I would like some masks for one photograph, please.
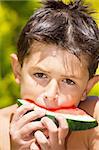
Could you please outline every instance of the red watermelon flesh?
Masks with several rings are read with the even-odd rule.
[[[92,117],[89,115],[84,111],[74,106],[70,107],[63,107],[55,109],[54,108],[50,109],[52,108],[49,109],[37,104],[32,100],[28,99],[22,100],[23,99],[18,99],[17,102],[19,106],[22,105],[30,103],[34,104],[36,109],[41,109],[41,108],[46,110],[46,114],[45,116],[49,117],[51,119],[56,122],[55,115],[58,115],[64,117],[66,120],[70,129],[70,130],[75,131],[81,130],[85,130],[96,127],[98,124],[96,120]]]

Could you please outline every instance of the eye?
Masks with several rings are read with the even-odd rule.
[[[73,80],[69,79],[65,79],[61,81],[63,81],[63,82],[68,84],[69,85],[75,85],[75,82]]]
[[[37,78],[47,78],[47,75],[43,73],[36,73],[33,75]]]

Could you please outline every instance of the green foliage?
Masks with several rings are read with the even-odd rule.
[[[22,27],[23,27],[30,16],[40,5],[39,0],[25,0],[27,1],[22,0],[14,1],[16,0],[7,1],[1,0],[0,7],[0,108],[5,107],[14,103],[15,103],[17,97],[18,99],[19,95],[19,87],[20,86],[16,85],[14,77],[12,73],[10,55],[11,53],[16,52],[16,43]],[[97,0],[86,0],[91,3],[92,3],[93,8],[97,9],[95,10],[98,11],[99,11],[99,1]],[[99,84],[97,84],[90,93],[91,94],[95,95],[99,95],[99,91],[98,93],[99,88]],[[93,15],[96,20],[98,24],[99,22],[99,20],[96,19],[99,18],[99,14],[98,13]],[[63,0],[66,1],[67,3],[67,0]],[[99,74],[99,71],[98,72]]]
[[[18,85],[16,85],[14,77],[12,73],[11,64],[10,54],[16,52],[16,45],[18,37],[20,33],[21,28],[23,27],[30,16],[34,12],[36,8],[38,8],[40,4],[39,4],[37,0],[32,0],[34,1],[1,1],[0,10],[0,108],[13,104],[19,96],[19,89]]]

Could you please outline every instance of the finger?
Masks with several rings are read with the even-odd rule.
[[[27,105],[23,105],[17,108],[17,109],[13,117],[12,122],[13,124],[13,122],[17,122],[26,112],[34,109],[34,105],[33,104],[29,104]]]
[[[58,136],[59,140],[59,144],[63,144],[64,143],[69,132],[69,130],[67,122],[65,118],[58,116],[54,117],[58,120],[59,124],[58,132],[59,130]]]
[[[27,124],[23,127],[21,128],[19,132],[20,136],[24,138],[24,139],[28,137],[27,136],[31,135],[31,138],[33,138],[33,133],[37,130],[43,130],[45,128],[40,121],[34,121],[36,122],[31,122]]]
[[[22,138],[21,137],[19,133],[17,132],[13,133],[15,134],[10,134],[12,141],[15,141],[16,144],[15,145],[17,144],[21,146],[23,145],[24,148],[24,146],[28,149],[29,148],[31,143],[34,141],[33,136],[31,140],[25,140]]]
[[[30,150],[41,150],[37,144],[35,143],[37,142],[33,142],[30,146]]]
[[[54,145],[58,143],[58,131],[57,127],[53,121],[47,117],[43,117],[41,120],[42,123],[47,129],[48,130],[50,143]]]
[[[37,142],[40,146],[42,150],[48,150],[49,148],[49,143],[47,139],[44,134],[40,131],[36,131],[34,135],[37,141]]]
[[[45,116],[45,112],[37,110],[38,111],[32,111],[26,114],[21,118],[19,118],[21,119],[17,121],[18,128],[20,128],[24,126],[26,124],[37,119],[42,117]]]

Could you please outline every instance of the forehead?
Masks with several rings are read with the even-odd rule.
[[[85,56],[80,56],[80,59],[78,58],[73,54],[72,54],[66,50],[59,47],[59,46],[52,44],[48,44],[42,43],[35,41],[31,47],[29,51],[30,51],[29,55],[26,57],[25,61],[27,65],[32,66],[42,67],[47,69],[48,70],[53,69],[55,72],[55,68],[60,71],[60,70],[64,72],[64,74],[72,72],[74,75],[74,73],[77,74],[79,73],[80,76],[80,72],[83,72],[86,68],[87,70],[87,63],[84,57]]]

